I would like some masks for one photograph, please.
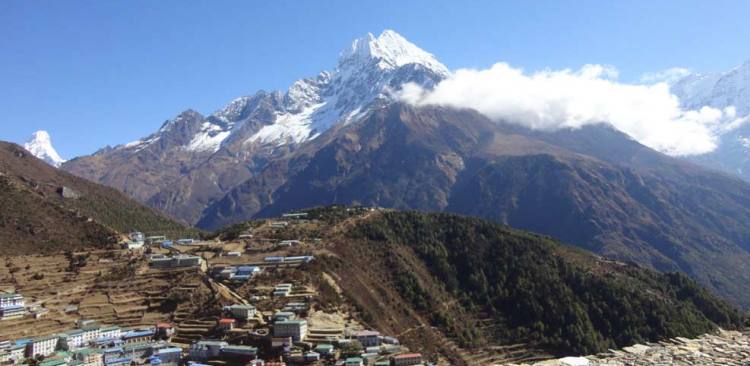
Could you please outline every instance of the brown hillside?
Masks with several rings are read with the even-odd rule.
[[[75,250],[88,247],[105,247],[117,242],[119,233],[135,230],[175,234],[185,231],[185,227],[138,203],[114,189],[96,184],[57,169],[36,158],[19,146],[11,143],[0,142],[0,227],[0,250],[4,254],[19,254]]]

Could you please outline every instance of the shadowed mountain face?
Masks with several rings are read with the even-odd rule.
[[[638,263],[661,270],[681,270],[693,276],[719,293],[745,306],[750,305],[745,283],[750,274],[743,264],[750,260],[750,229],[742,223],[750,222],[750,187],[741,181],[662,155],[603,125],[578,130],[543,133],[493,122],[472,111],[395,105],[379,109],[363,121],[329,133],[304,149],[271,163],[260,173],[232,190],[223,198],[204,210],[199,226],[214,228],[252,217],[274,215],[294,209],[332,203],[447,211],[483,217],[512,226],[554,236],[601,254]]]
[[[0,251],[4,254],[36,254],[88,248],[103,248],[117,242],[120,234],[135,230],[150,232],[176,233],[183,232],[186,228],[128,197],[115,189],[90,182],[54,168],[17,145],[0,141],[0,229]]]

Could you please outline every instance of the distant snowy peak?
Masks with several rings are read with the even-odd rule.
[[[697,74],[691,74],[674,83],[671,88],[673,93],[679,97],[684,107],[695,109],[704,106],[709,106],[717,108],[723,108],[731,106],[735,107],[738,115],[745,115],[750,114],[750,60],[743,64],[723,73]]]
[[[384,69],[393,69],[410,64],[419,64],[429,69],[438,74],[445,76],[449,74],[448,69],[442,64],[431,54],[416,46],[394,31],[390,30],[385,30],[376,38],[371,32],[363,37],[355,40],[352,44],[350,48],[342,52],[339,62],[338,69],[342,69],[367,63],[373,60],[378,61],[378,66]]]
[[[60,156],[54,148],[51,141],[51,138],[48,132],[43,130],[40,130],[33,133],[30,139],[24,144],[24,148],[30,152],[35,156],[53,166],[58,167],[66,161],[60,157]]]
[[[745,180],[750,181],[750,60],[743,64],[723,73],[697,74],[688,75],[671,85],[671,91],[678,97],[684,109],[695,110],[705,106],[722,109],[733,107],[738,120],[720,131],[718,148],[711,152],[692,159],[706,166],[737,174]]]

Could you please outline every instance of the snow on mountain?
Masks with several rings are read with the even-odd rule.
[[[443,65],[432,55],[416,46],[394,31],[390,30],[384,30],[378,38],[371,33],[354,41],[349,49],[342,52],[339,64],[340,66],[364,64],[376,59],[378,67],[385,69],[392,69],[409,64],[420,64],[444,76],[449,74],[448,69]]]
[[[24,144],[24,148],[40,159],[55,167],[59,167],[65,160],[61,158],[52,145],[51,138],[48,132],[43,130],[40,130],[33,133],[30,139]]]
[[[719,169],[736,174],[750,182],[750,60],[743,64],[725,73],[699,74],[688,75],[674,83],[671,87],[672,92],[680,98],[680,102],[687,109],[698,109],[704,106],[719,108],[734,108],[737,118],[737,122],[722,131],[719,146],[713,152],[691,158],[693,160],[710,167]]]
[[[738,115],[742,116],[750,114],[750,60],[726,73],[698,74],[691,74],[677,81],[672,87],[672,91],[680,98],[683,105],[692,109],[707,106],[718,108],[724,108],[730,106],[735,106]]]
[[[405,81],[399,79],[399,71],[411,65],[413,73],[427,73],[427,84],[433,84],[449,75],[448,69],[436,60],[434,56],[414,45],[392,30],[385,30],[377,37],[370,33],[363,37],[353,41],[352,46],[342,52],[336,67],[332,72],[324,71],[315,78],[300,80],[292,84],[284,97],[284,104],[277,114],[275,124],[264,127],[246,141],[268,144],[282,145],[288,143],[300,143],[316,137],[337,123],[347,123],[366,113],[366,107],[375,100],[391,98],[392,91]]]
[[[190,143],[185,148],[190,151],[209,151],[214,152],[218,150],[222,142],[229,136],[230,132],[226,130],[221,126],[208,122],[204,122],[200,132],[194,136]]]
[[[316,137],[338,123],[348,123],[368,112],[367,107],[376,100],[392,98],[393,91],[403,83],[411,81],[428,88],[449,75],[449,70],[432,55],[416,46],[392,30],[385,30],[377,37],[370,33],[352,42],[351,46],[341,52],[338,62],[333,71],[323,71],[313,78],[302,79],[293,83],[286,92],[260,92],[256,95],[237,98],[202,121],[198,130],[180,145],[183,151],[202,153],[214,153],[228,142],[238,140],[243,144],[256,144],[274,147],[305,142]],[[176,127],[184,124],[180,116],[165,123],[158,132],[146,138],[116,147],[137,152],[155,143]],[[252,113],[264,102],[272,106],[273,113],[263,116],[264,124],[253,128],[244,128],[248,120],[259,118]]]

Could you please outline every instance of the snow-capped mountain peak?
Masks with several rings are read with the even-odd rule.
[[[284,92],[270,92],[260,91],[254,95],[237,98],[208,117],[200,116],[197,112],[186,113],[166,122],[158,132],[146,138],[119,147],[136,153],[149,146],[159,149],[163,146],[172,145],[186,151],[203,155],[216,153],[227,145],[241,143],[233,150],[238,151],[251,149],[251,145],[275,148],[284,145],[294,145],[316,138],[334,125],[350,123],[369,112],[368,107],[378,100],[385,100],[393,97],[393,91],[398,89],[403,83],[412,82],[428,88],[449,75],[449,70],[432,55],[416,46],[394,31],[386,29],[377,37],[370,33],[353,41],[350,46],[341,52],[339,60],[332,71],[323,71],[314,77],[297,80]]]
[[[357,119],[368,111],[367,107],[377,100],[388,99],[401,84],[412,81],[428,88],[449,75],[449,70],[432,55],[416,46],[397,33],[391,30],[385,30],[377,37],[370,33],[353,41],[350,47],[341,52],[337,65],[332,72],[323,71],[315,78],[302,79],[294,82],[284,96],[283,104],[276,114],[276,122],[263,127],[246,141],[279,146],[291,143],[299,143],[315,138],[336,124],[346,124]]]
[[[399,34],[391,30],[384,30],[379,37],[375,37],[371,32],[363,37],[354,40],[350,48],[342,52],[339,61],[338,69],[342,69],[376,60],[379,67],[383,69],[392,69],[409,64],[418,64],[427,68],[440,75],[447,76],[449,73],[448,69],[442,64],[431,54],[423,50],[407,40]]]
[[[30,139],[24,144],[24,148],[40,159],[58,168],[65,160],[61,158],[52,145],[51,138],[48,132],[43,130],[40,130],[33,133]]]

